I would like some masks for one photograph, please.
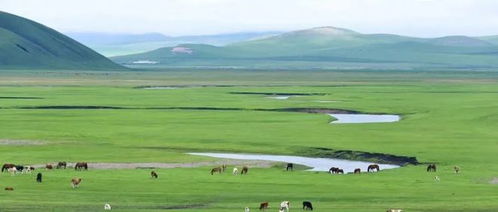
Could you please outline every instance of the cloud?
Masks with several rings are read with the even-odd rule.
[[[487,34],[498,34],[498,1],[492,0],[104,0],[69,0],[0,0],[0,10],[14,13],[37,21],[61,31],[90,31],[135,33],[152,32],[159,32],[170,35],[208,34],[246,31],[291,30],[320,26],[334,26],[343,27],[366,33],[392,33],[417,36],[438,36],[452,34],[478,35]]]

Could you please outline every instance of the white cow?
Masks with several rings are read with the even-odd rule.
[[[290,202],[288,201],[283,201],[280,205],[280,211],[278,212],[288,212],[290,208]]]
[[[104,210],[111,210],[112,209],[110,204],[108,203],[107,202],[104,206]]]
[[[232,169],[234,170],[232,171],[233,175],[237,175],[238,173],[238,169],[236,167]]]

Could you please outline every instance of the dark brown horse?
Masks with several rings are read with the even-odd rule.
[[[217,168],[213,168],[211,171],[211,175],[212,175],[217,172],[220,174],[222,173],[222,168],[220,167],[215,167]]]
[[[303,201],[303,210],[309,210],[313,211],[313,207],[311,202],[309,201]]]
[[[79,170],[83,169],[87,170],[88,168],[88,164],[85,162],[77,162],[75,165],[75,170]]]
[[[248,172],[248,168],[249,167],[245,166],[242,168],[241,175],[247,174]]]
[[[224,163],[221,167],[223,172],[225,172],[225,171],[227,167],[226,163],[225,165]]]
[[[344,170],[342,169],[338,169],[336,173],[339,174],[344,174]]]
[[[332,167],[329,169],[329,173],[332,174],[338,173],[336,172],[340,169],[336,167]]]
[[[260,210],[265,210],[269,208],[269,203],[267,202],[262,202],[264,203],[260,203],[259,211]]]
[[[354,171],[354,174],[360,174],[361,173],[361,169],[360,168],[356,168]]]
[[[151,171],[150,175],[152,176],[150,177],[157,179],[158,178],[158,174],[154,171]]]
[[[50,164],[46,164],[45,168],[49,170],[53,169],[53,166]]]
[[[10,191],[14,191],[14,188],[12,187],[5,187],[5,189],[3,190]]]
[[[0,171],[4,172],[4,171],[9,169],[10,168],[16,167],[15,164],[11,164],[7,163],[8,164],[4,164],[2,167],[2,170]]]
[[[64,161],[60,162],[59,161],[56,167],[57,169],[61,169],[62,168],[66,169],[67,165],[68,164]]]
[[[374,170],[378,172],[380,169],[380,168],[378,164],[372,164],[368,166],[367,171],[368,172],[372,171],[373,172]]]
[[[435,164],[429,164],[427,167],[427,172],[436,172],[436,168],[437,169]]]

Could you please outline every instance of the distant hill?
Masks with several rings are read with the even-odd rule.
[[[279,34],[280,32],[268,31],[270,32],[255,32],[239,33],[223,34],[207,35],[185,36],[180,36],[176,37],[168,36],[158,33],[136,34],[121,34],[95,33],[73,33],[65,33],[70,37],[88,46],[98,52],[106,56],[113,56],[137,53],[141,53],[163,47],[169,47],[187,43],[192,44],[207,44],[217,46],[221,46],[233,43]]]
[[[114,63],[105,57],[64,35],[52,29],[27,19],[0,11],[0,69],[101,69],[119,69],[123,67]]]
[[[265,38],[235,43],[220,47],[205,45],[182,44],[174,47],[162,48],[150,52],[111,58],[116,62],[131,66],[138,65],[142,67],[193,67],[234,68],[319,69],[409,69],[432,68],[468,69],[483,68],[498,68],[498,46],[489,40],[463,36],[450,36],[438,38],[418,38],[387,34],[362,34],[351,30],[332,27],[321,27],[285,33]],[[143,64],[136,61],[149,61],[150,63]]]

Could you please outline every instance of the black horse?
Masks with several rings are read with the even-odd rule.
[[[36,181],[39,183],[43,182],[42,181],[42,174],[40,173],[38,173],[36,177]]]
[[[436,172],[436,165],[434,164],[429,164],[427,167],[427,172]]]
[[[313,210],[313,207],[311,202],[307,201],[303,201],[303,210]]]
[[[286,167],[286,171],[290,171],[288,170],[293,171],[293,163],[288,163]]]

